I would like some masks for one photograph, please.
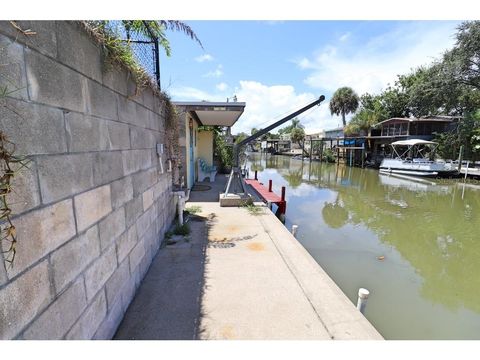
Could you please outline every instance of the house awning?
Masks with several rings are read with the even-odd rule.
[[[402,140],[394,142],[390,145],[400,145],[411,146],[415,145],[438,144],[438,143],[430,141],[428,141],[420,139],[410,139],[406,140]]]
[[[207,102],[203,101],[201,102],[172,102],[175,106],[184,108],[188,112],[190,112],[197,122],[202,126],[217,126],[232,127],[242,114],[246,105],[246,102]]]
[[[391,118],[378,123],[372,126],[373,127],[377,127],[381,125],[389,123],[410,122],[452,122],[457,119],[459,119],[462,117],[444,116],[427,116],[429,117],[413,118]]]

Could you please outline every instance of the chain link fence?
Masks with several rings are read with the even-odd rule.
[[[159,51],[158,40],[151,32],[151,37],[137,32],[129,31],[120,20],[113,20],[111,21],[103,22],[104,26],[113,33],[120,38],[123,42],[129,46],[137,63],[141,66],[154,81],[160,91],[160,79],[159,56]],[[86,21],[96,26],[100,21]],[[149,30],[148,25],[144,24],[148,31]]]

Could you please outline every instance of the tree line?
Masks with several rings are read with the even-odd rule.
[[[480,21],[466,21],[459,25],[455,37],[456,41],[452,49],[447,51],[438,59],[428,65],[417,68],[405,75],[398,75],[393,85],[390,85],[379,94],[365,93],[359,97],[351,87],[340,87],[333,95],[329,105],[331,114],[342,116],[345,135],[356,135],[368,132],[371,127],[384,120],[395,117],[422,117],[436,115],[462,116],[455,132],[436,134],[435,140],[439,142],[439,154],[445,158],[455,158],[461,145],[464,146],[466,158],[476,159],[480,153]],[[350,123],[346,123],[346,114],[354,113]]]

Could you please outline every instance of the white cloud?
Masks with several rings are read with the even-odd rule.
[[[175,87],[170,89],[169,91],[174,101],[225,101],[226,97],[218,94],[213,95],[201,90],[192,87],[182,86],[180,87]]]
[[[200,62],[198,63],[213,61],[214,59],[212,55],[208,54],[204,54],[195,58],[195,61]]]
[[[335,46],[328,45],[314,55],[311,59],[305,58],[296,61],[298,68],[313,70],[304,81],[311,87],[333,92],[341,86],[350,86],[359,94],[366,92],[379,92],[389,84],[393,84],[398,74],[405,74],[418,66],[429,64],[454,44],[455,24],[442,22],[434,23],[430,22],[414,23],[410,22],[399,26],[395,30],[373,38],[360,46],[353,47],[353,39],[346,44],[340,43]],[[342,35],[340,40],[349,34]]]
[[[244,112],[233,128],[233,133],[245,132],[249,134],[252,127],[263,128],[298,110],[315,100],[320,95],[311,93],[297,93],[292,85],[274,85],[270,86],[254,81],[240,81],[239,86],[236,87],[233,93],[235,93],[239,102],[246,102],[246,107]],[[316,106],[297,116],[305,127],[306,134],[315,133],[325,129],[330,129],[338,127],[341,123],[341,118],[337,116],[331,117],[328,106],[328,102],[324,101],[320,106]],[[226,101],[226,97],[231,97],[231,92],[229,88],[223,91],[216,87],[216,92],[210,93],[191,87],[176,87],[170,89],[170,94],[175,101]],[[288,122],[282,126],[288,126]]]
[[[351,34],[352,33],[348,32],[343,34],[339,37],[339,41],[341,42],[344,42],[348,40],[350,38]]]
[[[207,73],[202,76],[205,77],[217,77],[217,78],[222,76],[223,74],[223,66],[220,64],[218,64],[216,69]]]
[[[239,101],[246,102],[246,107],[244,113],[233,128],[233,133],[244,132],[249,133],[252,127],[263,128],[296,111],[315,100],[319,96],[312,93],[297,93],[294,87],[289,85],[278,85],[268,86],[259,82],[253,81],[240,81],[240,85],[235,91]],[[327,103],[323,102],[320,107],[316,106],[309,110],[298,116],[305,128],[307,133],[317,132],[323,129],[328,129],[337,126],[339,118],[330,115]],[[288,126],[288,122],[284,125]]]
[[[216,85],[216,89],[220,91],[224,91],[228,89],[229,88],[227,84],[223,82],[220,83]]]

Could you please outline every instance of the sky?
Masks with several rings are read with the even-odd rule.
[[[359,96],[366,92],[375,94],[394,82],[398,74],[406,74],[416,67],[428,64],[441,57],[442,53],[453,46],[456,28],[461,21],[330,21],[326,20],[282,21],[233,21],[198,20],[185,21],[194,31],[202,43],[203,48],[182,33],[167,31],[172,50],[171,58],[161,53],[160,61],[162,90],[168,91],[174,101],[225,101],[236,95],[238,100],[246,103],[245,111],[232,129],[233,133],[245,132],[250,133],[251,127],[262,128],[310,103],[323,94],[326,98],[323,103],[299,116],[307,134],[341,126],[341,118],[330,114],[328,103],[335,90],[343,86],[351,86]]]

